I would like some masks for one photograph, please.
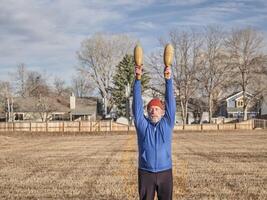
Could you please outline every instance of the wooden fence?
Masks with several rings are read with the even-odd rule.
[[[77,122],[63,121],[60,122],[6,122],[0,123],[0,132],[21,132],[19,131],[28,132],[93,132],[126,131],[135,131],[135,126],[130,126],[123,124],[116,123],[112,121],[79,121]],[[267,128],[267,120],[260,120],[256,119],[254,120],[250,120],[238,123],[214,124],[205,124],[183,125],[176,125],[174,128],[175,131],[185,130],[186,131],[205,131],[228,130],[236,130],[234,129],[243,130],[251,130],[255,128]]]

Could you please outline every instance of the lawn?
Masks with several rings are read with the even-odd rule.
[[[137,184],[137,152],[136,135],[132,134],[92,135],[45,135],[14,134],[0,133],[0,199],[92,199],[125,200],[138,199]],[[267,130],[258,130],[252,131],[212,132],[178,132],[173,135],[173,151],[174,199],[267,199]]]

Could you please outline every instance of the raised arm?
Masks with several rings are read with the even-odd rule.
[[[137,77],[141,77],[142,73],[142,67],[136,66],[135,69],[135,76],[136,78],[134,83],[133,92],[133,102],[132,106],[133,114],[135,125],[137,127],[143,126],[144,124],[145,119],[144,114],[143,105],[142,94],[141,79]]]
[[[165,75],[165,116],[164,116],[168,122],[171,127],[173,127],[175,122],[176,104],[174,94],[173,85],[173,81],[171,73],[171,68],[169,67],[165,67],[164,73]]]

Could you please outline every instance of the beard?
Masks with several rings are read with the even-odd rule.
[[[161,117],[162,116],[149,116],[150,121],[154,124],[160,121]]]

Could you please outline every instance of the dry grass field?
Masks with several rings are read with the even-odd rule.
[[[62,136],[41,135],[37,136],[25,135],[10,135],[1,133],[0,138],[0,199],[66,199],[125,200],[138,199],[137,190],[137,147],[135,135],[104,135],[94,136],[90,135]],[[174,199],[267,199],[267,130],[263,131],[201,132],[184,132],[175,133],[173,143]]]

